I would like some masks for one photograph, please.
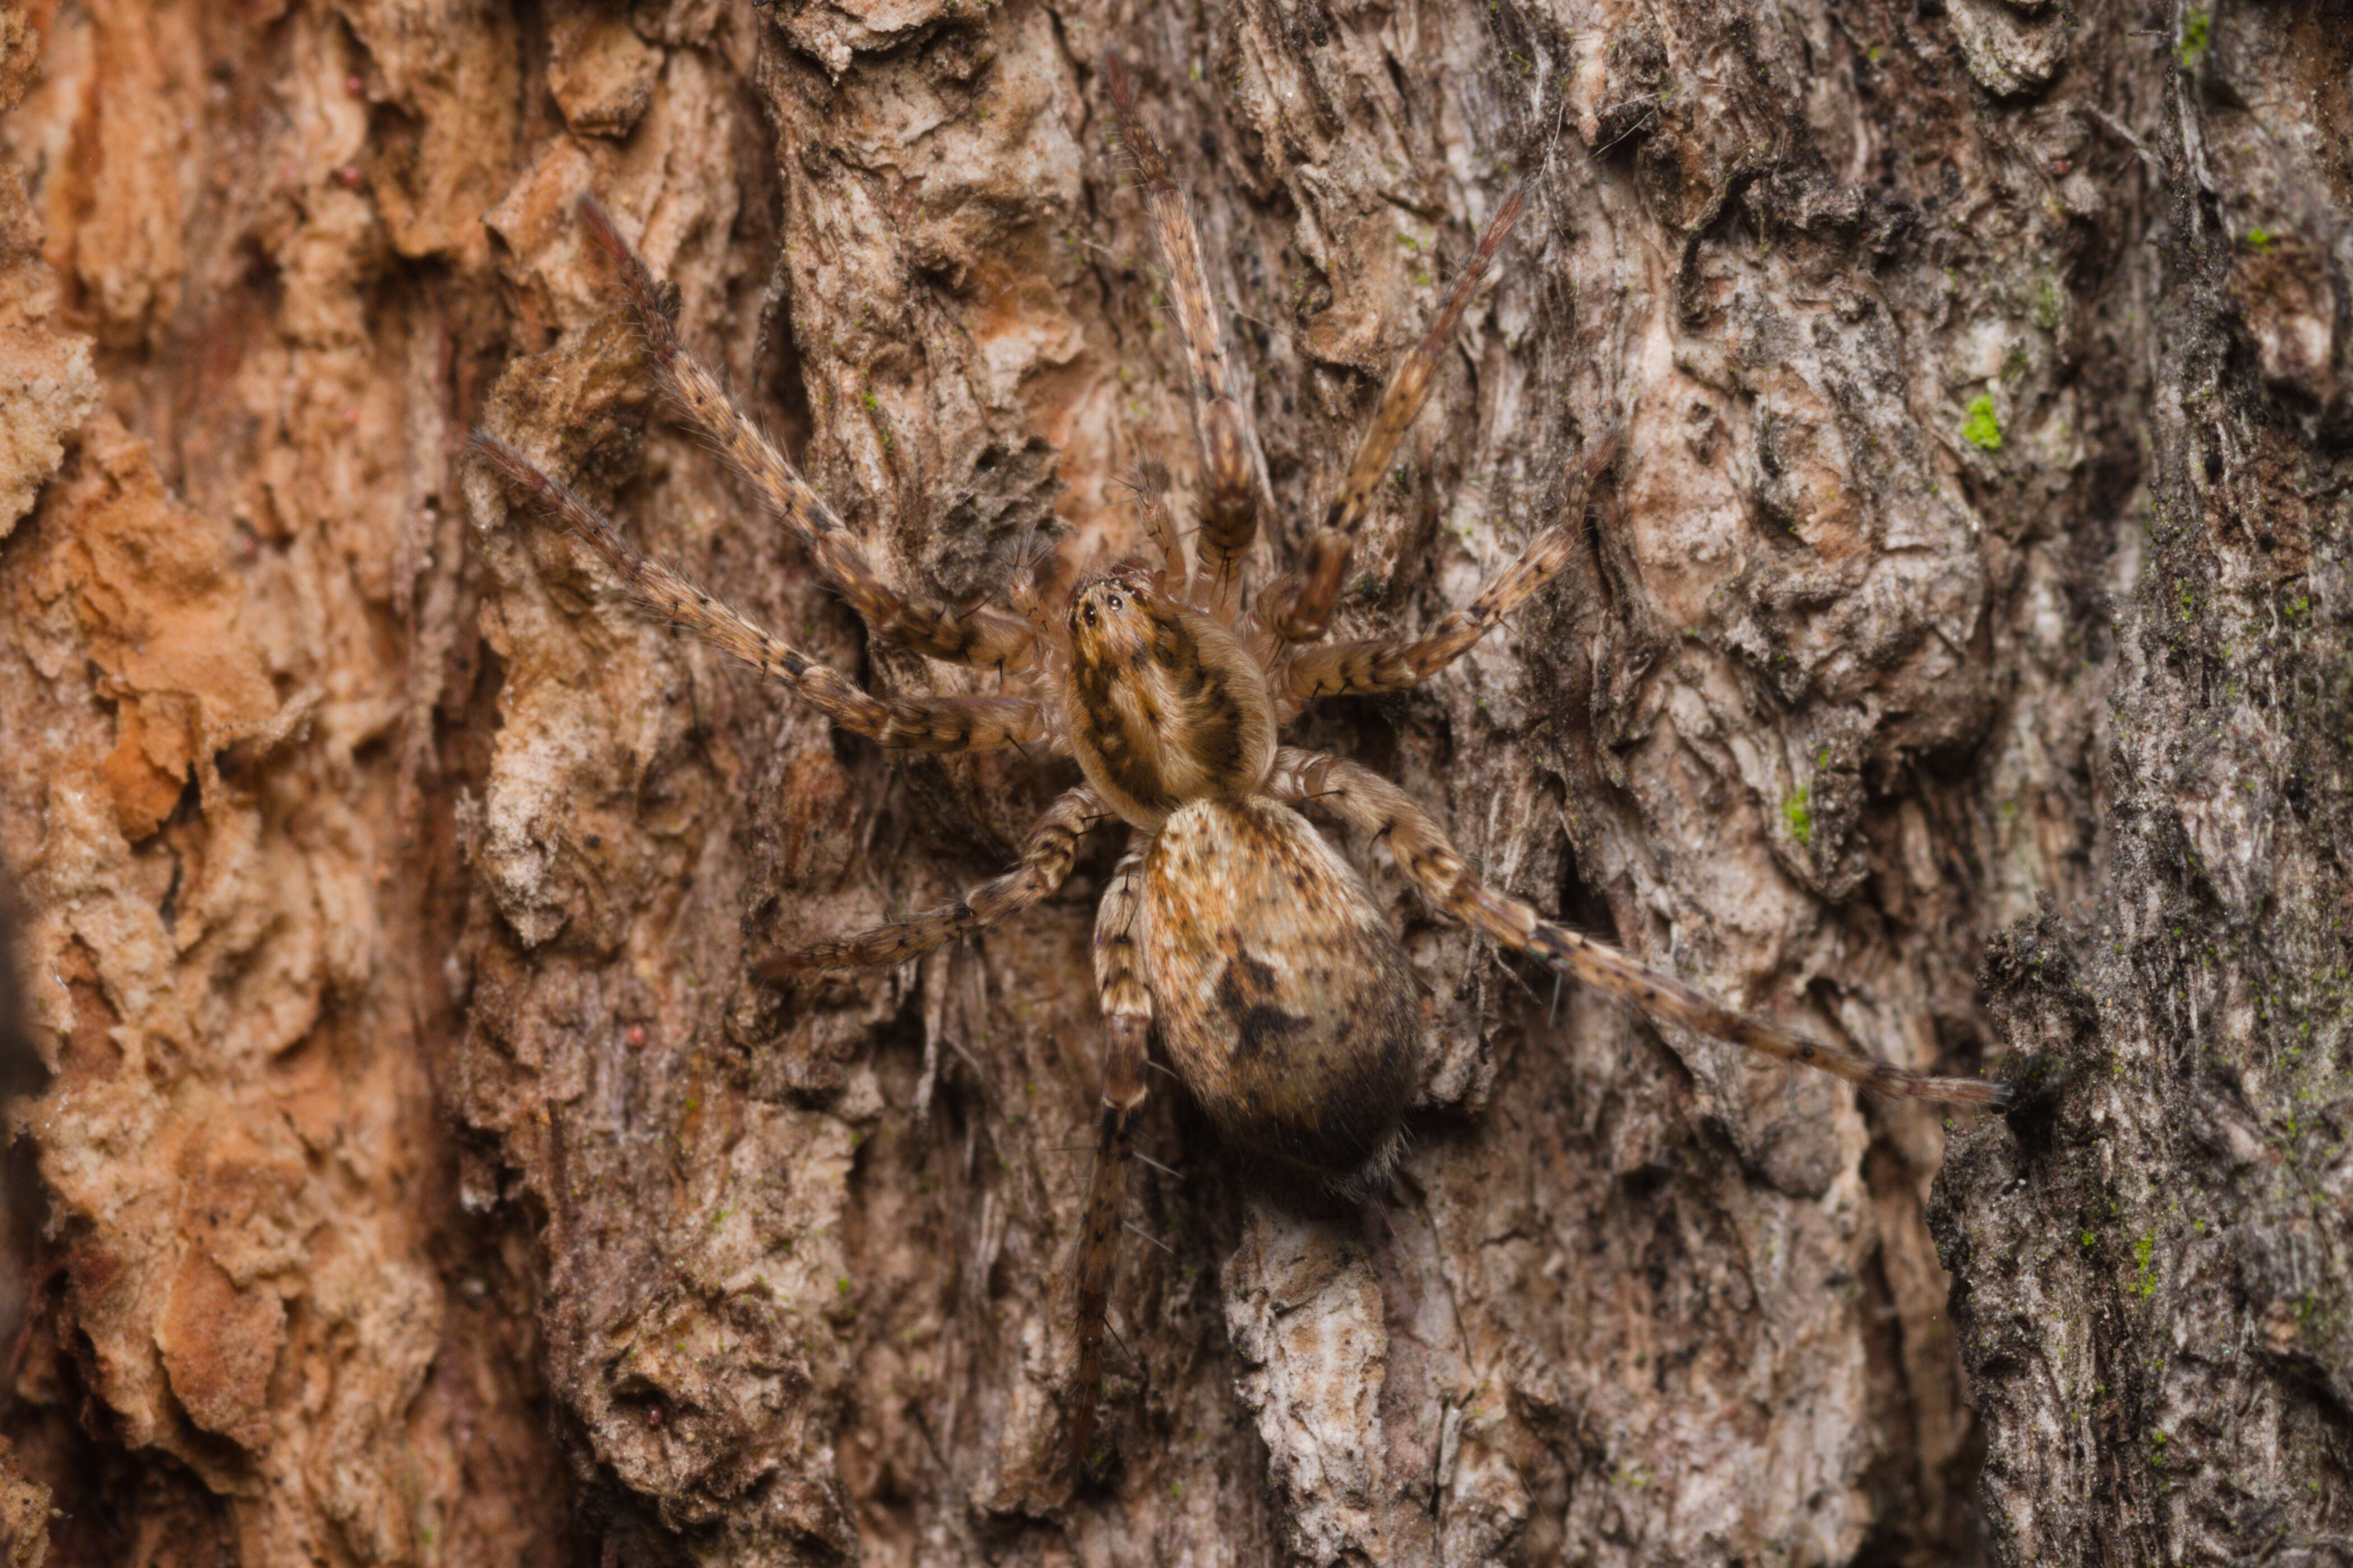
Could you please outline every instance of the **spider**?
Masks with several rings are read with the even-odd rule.
[[[1912,1074],[1746,1016],[1479,881],[1431,815],[1392,782],[1344,757],[1282,746],[1279,730],[1316,698],[1398,692],[1434,677],[1565,569],[1582,524],[1586,488],[1614,457],[1614,437],[1594,443],[1564,512],[1499,577],[1420,637],[1326,641],[1354,545],[1376,489],[1427,398],[1441,356],[1525,205],[1517,189],[1497,208],[1427,331],[1398,365],[1300,566],[1251,594],[1246,563],[1261,525],[1249,415],[1234,397],[1191,212],[1113,55],[1104,64],[1118,134],[1150,212],[1189,370],[1203,494],[1192,561],[1150,484],[1138,491],[1151,556],[1084,576],[1024,561],[1008,584],[1011,609],[957,609],[884,584],[844,525],[681,342],[652,274],[591,197],[581,219],[614,265],[665,388],[789,528],[875,635],[933,658],[1000,671],[1003,695],[878,700],[626,543],[605,518],[507,442],[478,430],[474,448],[514,487],[592,547],[652,613],[780,681],[839,725],[887,747],[946,752],[1015,746],[1076,760],[1083,781],[1061,794],[1025,839],[1015,868],[944,907],[761,963],[754,977],[776,984],[809,971],[896,965],[1020,913],[1061,886],[1091,826],[1116,817],[1130,841],[1099,901],[1092,957],[1107,1044],[1093,1163],[1074,1260],[1077,1363],[1068,1410],[1069,1462],[1085,1462],[1101,1391],[1106,1304],[1153,1037],[1222,1138],[1250,1157],[1349,1197],[1375,1197],[1385,1186],[1417,1085],[1422,1027],[1418,990],[1404,951],[1358,872],[1297,809],[1310,801],[1382,844],[1431,907],[1492,941],[1673,1024],[1888,1093],[1968,1104],[2003,1104],[2001,1085]]]

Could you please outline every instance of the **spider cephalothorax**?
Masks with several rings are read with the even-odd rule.
[[[1157,829],[1185,801],[1246,796],[1263,779],[1275,753],[1276,718],[1265,668],[1231,628],[1212,613],[1189,607],[1164,586],[1156,591],[1142,573],[1126,573],[1087,584],[1077,590],[1067,622],[1068,666],[1060,713],[1071,748],[1089,781],[1124,818],[1140,828]]]
[[[1439,672],[1563,569],[1582,522],[1586,485],[1612,457],[1613,440],[1594,443],[1562,517],[1471,603],[1418,638],[1323,641],[1369,500],[1427,396],[1439,359],[1523,205],[1517,191],[1498,205],[1431,328],[1399,366],[1300,568],[1249,595],[1245,566],[1260,521],[1249,420],[1232,396],[1191,216],[1113,59],[1106,63],[1113,111],[1158,234],[1192,377],[1204,501],[1190,560],[1147,484],[1143,524],[1158,557],[1062,588],[1023,566],[1009,587],[1015,611],[958,611],[892,590],[875,576],[842,523],[680,344],[654,279],[592,201],[583,218],[616,264],[667,388],[750,480],[876,635],[932,656],[1002,672],[1003,696],[877,700],[632,549],[580,498],[497,437],[478,433],[477,447],[502,472],[593,545],[650,609],[783,682],[844,727],[889,747],[939,751],[1039,746],[1077,762],[1084,781],[1061,794],[1024,843],[1018,866],[946,907],[759,964],[758,978],[905,961],[1022,910],[1061,885],[1091,826],[1115,816],[1130,826],[1130,845],[1098,906],[1094,970],[1106,1029],[1105,1083],[1076,1271],[1078,1353],[1068,1415],[1072,1455],[1083,1456],[1093,1427],[1107,1295],[1148,1043],[1154,1037],[1221,1134],[1247,1152],[1346,1193],[1378,1189],[1418,1081],[1419,996],[1403,950],[1357,871],[1294,807],[1308,800],[1382,844],[1431,906],[1511,951],[1534,957],[1669,1022],[1890,1092],[1968,1103],[1999,1103],[2002,1089],[1976,1080],[1919,1077],[1742,1015],[1479,882],[1432,817],[1394,784],[1341,757],[1280,747],[1278,727],[1320,696],[1402,690]]]

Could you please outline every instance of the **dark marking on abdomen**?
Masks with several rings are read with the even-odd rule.
[[[1277,994],[1274,970],[1238,945],[1232,948],[1217,989],[1217,999],[1231,1022],[1235,1032],[1234,1061],[1238,1067],[1249,1059],[1271,1056],[1282,1058],[1286,1044],[1301,1039],[1313,1026],[1313,1018],[1283,1011],[1272,999]]]
[[[1421,1020],[1419,996],[1402,950],[1356,874],[1297,813],[1269,800],[1194,800],[1174,814],[1146,855],[1141,954],[1166,1045],[1178,1070],[1223,1135],[1239,1147],[1344,1186],[1377,1179],[1394,1149],[1401,1116],[1414,1096]]]

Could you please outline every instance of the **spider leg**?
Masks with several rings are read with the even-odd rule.
[[[1152,1000],[1144,982],[1136,932],[1143,855],[1141,845],[1125,855],[1100,900],[1094,944],[1094,966],[1107,1039],[1104,1085],[1101,1100],[1095,1156],[1075,1255],[1077,1366],[1070,1451],[1073,1472],[1084,1466],[1092,1436],[1101,1389],[1107,1303],[1135,1131],[1146,1097],[1141,1073],[1152,1019]]]
[[[1206,492],[1198,538],[1199,575],[1228,618],[1238,611],[1243,584],[1244,560],[1259,531],[1259,510],[1249,416],[1231,395],[1226,350],[1202,260],[1198,234],[1187,203],[1171,174],[1166,160],[1136,111],[1130,78],[1117,54],[1109,53],[1104,61],[1113,111],[1122,142],[1134,162],[1169,277],[1169,294],[1191,372],[1193,402]]]
[[[1513,611],[1557,576],[1572,557],[1581,530],[1589,485],[1615,454],[1619,436],[1612,430],[1599,441],[1583,464],[1562,521],[1546,530],[1526,548],[1515,563],[1481,590],[1467,609],[1451,612],[1419,639],[1389,638],[1311,646],[1289,652],[1277,672],[1276,687],[1282,700],[1295,707],[1328,695],[1379,693],[1405,689],[1431,677],[1466,652]]]
[[[1597,989],[1637,1005],[1654,1016],[1782,1060],[1810,1066],[1886,1093],[1956,1103],[2000,1106],[2009,1099],[2007,1087],[1979,1080],[1916,1075],[1862,1056],[1831,1047],[1730,1009],[1673,976],[1648,968],[1624,952],[1544,920],[1530,905],[1481,885],[1430,816],[1400,787],[1363,766],[1332,755],[1288,748],[1280,752],[1265,790],[1281,800],[1313,800],[1384,843],[1432,906],[1506,948],[1543,959]]]
[[[635,552],[602,517],[565,484],[546,473],[508,442],[477,430],[471,446],[505,478],[594,548],[649,608],[716,648],[779,679],[840,726],[890,747],[937,752],[994,749],[1044,739],[1049,732],[1044,711],[1028,698],[970,697],[880,700],[757,626],[662,564]]]
[[[1189,598],[1191,581],[1184,552],[1168,512],[1164,491],[1167,476],[1164,466],[1153,461],[1140,470],[1132,488],[1137,502],[1140,523],[1161,563],[1154,582],[1155,595],[1181,604]]]
[[[879,636],[936,658],[1018,672],[1029,663],[1034,643],[1026,621],[984,606],[965,612],[895,590],[879,579],[849,531],[707,370],[687,352],[663,303],[659,283],[593,196],[583,196],[578,213],[595,240],[612,260],[666,388],[806,547],[818,569]]]
[[[754,978],[768,984],[789,980],[804,972],[890,966],[921,956],[967,934],[997,925],[1053,894],[1067,878],[1085,832],[1109,810],[1092,787],[1082,784],[1059,796],[1024,840],[1015,868],[971,889],[955,902],[923,911],[909,919],[769,958],[755,969]]]
[[[1269,584],[1257,611],[1261,624],[1282,642],[1299,643],[1320,637],[1332,618],[1352,549],[1375,491],[1430,395],[1440,359],[1478,288],[1525,206],[1525,186],[1510,193],[1480,235],[1472,257],[1459,275],[1429,331],[1398,366],[1352,461],[1351,468],[1318,532],[1311,538],[1302,570]]]

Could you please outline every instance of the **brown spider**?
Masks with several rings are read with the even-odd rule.
[[[1095,1160],[1075,1259],[1078,1358],[1068,1450],[1074,1464],[1087,1454],[1100,1387],[1106,1302],[1134,1136],[1145,1098],[1141,1073],[1152,1033],[1222,1136],[1244,1152],[1347,1194],[1374,1194],[1384,1185],[1415,1090],[1422,1024],[1405,952],[1355,868],[1294,807],[1310,799],[1383,844],[1432,906],[1508,950],[1531,955],[1668,1022],[1894,1094],[1987,1106],[2004,1102],[2001,1085],[1915,1075],[1741,1015],[1612,947],[1546,921],[1530,905],[1482,885],[1430,815],[1390,781],[1341,757],[1279,746],[1279,729],[1319,696],[1401,691],[1440,671],[1565,568],[1582,521],[1586,484],[1610,460],[1615,437],[1596,444],[1565,511],[1502,575],[1421,637],[1323,642],[1370,498],[1426,399],[1443,351],[1524,205],[1515,191],[1492,217],[1431,327],[1398,369],[1300,570],[1274,579],[1248,604],[1245,560],[1260,527],[1248,416],[1228,390],[1225,350],[1187,205],[1136,112],[1126,74],[1114,56],[1105,62],[1118,130],[1149,205],[1189,366],[1206,497],[1192,563],[1148,489],[1144,522],[1158,559],[1042,588],[1025,563],[1009,588],[1017,616],[986,607],[964,613],[881,584],[842,523],[680,342],[651,274],[591,198],[582,218],[616,266],[667,389],[758,490],[875,634],[934,658],[1000,670],[1010,695],[877,700],[626,544],[602,516],[506,442],[477,431],[476,450],[598,552],[650,610],[787,685],[840,725],[886,746],[943,752],[1025,746],[1076,759],[1085,781],[1060,795],[1023,844],[1017,867],[944,908],[763,963],[756,977],[774,983],[805,971],[898,964],[1022,911],[1060,888],[1091,825],[1115,816],[1130,826],[1130,846],[1099,901],[1093,960],[1108,1043]]]

